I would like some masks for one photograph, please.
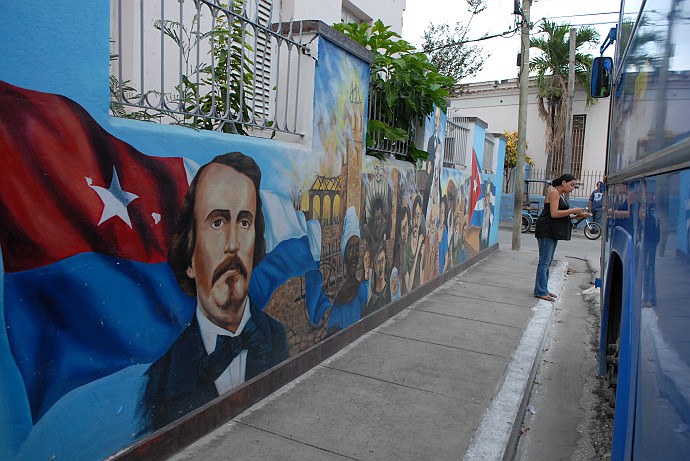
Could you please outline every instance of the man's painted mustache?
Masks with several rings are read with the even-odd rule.
[[[246,277],[247,275],[247,270],[239,256],[235,255],[235,256],[227,259],[222,262],[214,271],[212,275],[212,285],[224,274],[229,271],[233,270],[237,270],[240,274]]]

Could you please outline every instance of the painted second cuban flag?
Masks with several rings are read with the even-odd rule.
[[[469,189],[468,216],[468,225],[473,225],[474,212],[483,194],[481,177],[480,173],[479,164],[475,150],[472,147],[472,165]]]
[[[3,171],[0,183],[0,244],[3,267],[0,307],[3,332],[0,341],[2,368],[0,379],[4,394],[15,396],[1,401],[3,414],[11,414],[16,427],[35,424],[61,397],[74,389],[132,365],[150,362],[161,356],[193,315],[195,301],[180,291],[165,259],[179,208],[188,187],[188,175],[183,158],[159,158],[147,156],[103,130],[82,107],[65,97],[25,90],[0,81],[0,161]]]
[[[495,202],[495,186],[490,180],[481,185],[481,192],[473,210],[470,225],[480,227],[490,227],[493,221]]]

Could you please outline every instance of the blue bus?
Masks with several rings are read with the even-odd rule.
[[[602,52],[612,41],[615,45],[614,58],[596,58],[593,63],[591,86],[592,97],[609,97],[610,107],[606,168],[605,233],[602,242],[602,301],[600,347],[600,372],[608,380],[611,405],[615,407],[612,448],[612,460],[689,460],[690,454],[690,0],[623,0],[618,24],[602,46]]]

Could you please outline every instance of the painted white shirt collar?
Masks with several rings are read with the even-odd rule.
[[[251,316],[250,310],[249,297],[245,301],[243,315],[237,330],[233,333],[212,323],[205,315],[197,303],[196,315],[205,349],[208,354],[214,351],[216,346],[217,336],[222,335],[233,337],[240,335]],[[245,381],[245,375],[247,351],[243,350],[230,364],[229,366],[215,382],[216,388],[220,395],[237,386]]]

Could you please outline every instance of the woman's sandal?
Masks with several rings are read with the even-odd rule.
[[[549,296],[553,298],[557,298],[557,295],[553,293],[549,292],[548,295]]]
[[[555,300],[555,298],[550,296],[548,293],[547,295],[537,296],[536,297],[540,299],[545,300],[550,302],[554,302]]]

